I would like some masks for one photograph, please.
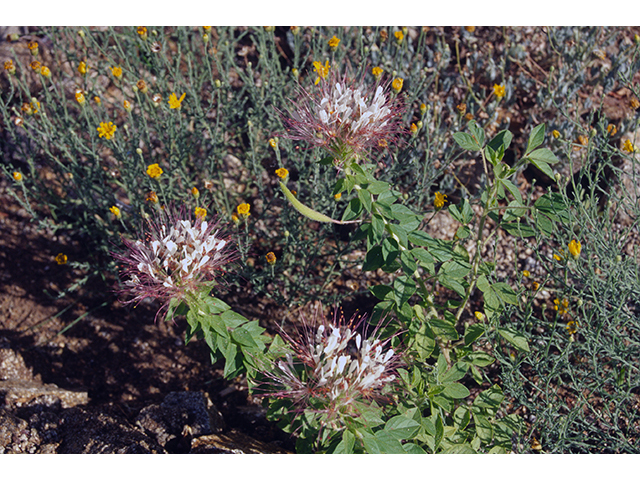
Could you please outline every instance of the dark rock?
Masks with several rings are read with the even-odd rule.
[[[97,412],[93,412],[80,407],[64,410],[61,415],[58,431],[61,441],[56,453],[85,453],[89,454],[106,453],[127,453],[131,454],[152,453],[167,453],[156,441],[129,424],[126,419],[112,411],[105,411],[104,406]]]
[[[215,407],[206,393],[200,392],[173,392],[166,396],[162,404],[145,407],[136,418],[135,423],[148,435],[156,439],[158,443],[172,453],[187,453],[191,447],[192,438],[219,432],[224,428],[224,423],[221,415]]]
[[[9,380],[0,381],[0,399],[4,399],[4,405],[8,408],[18,408],[28,404],[40,403],[49,406],[59,403],[64,408],[68,408],[83,404],[87,404],[89,400],[87,392],[75,392],[62,389],[53,384],[43,384],[39,382],[31,380],[24,380],[13,379]]]
[[[29,426],[28,422],[11,414],[4,410],[0,409],[0,453],[35,453],[40,445],[41,441],[37,431]]]
[[[215,434],[198,437],[192,440],[190,453],[197,454],[256,454],[260,453],[269,454],[283,454],[292,453],[272,444],[262,442],[235,430],[222,434]]]

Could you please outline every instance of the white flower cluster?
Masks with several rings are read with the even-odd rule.
[[[305,346],[309,354],[303,361],[311,368],[308,388],[325,392],[329,401],[337,401],[344,406],[353,400],[382,387],[387,383],[395,379],[395,375],[389,373],[390,362],[395,352],[391,349],[383,352],[383,344],[379,339],[363,340],[361,335],[349,328],[319,325],[314,338],[308,338],[309,345]],[[279,367],[286,377],[285,383],[297,390],[304,390],[303,386],[294,373],[293,359],[289,354],[286,362],[279,362]]]
[[[357,133],[369,126],[374,126],[378,128],[384,127],[388,122],[392,112],[388,105],[382,86],[378,86],[373,99],[369,105],[363,95],[363,87],[353,89],[338,82],[322,99],[317,107],[317,114],[323,124],[332,129],[343,126],[349,129],[352,135]]]
[[[203,271],[218,264],[223,256],[222,250],[228,242],[215,236],[218,232],[209,231],[209,224],[205,221],[192,226],[190,220],[178,220],[175,225],[169,226],[162,224],[156,233],[156,238],[148,244],[138,241],[134,244],[140,255],[137,269],[168,288],[175,288],[178,281],[182,285],[198,278]],[[134,284],[138,278],[132,278]]]

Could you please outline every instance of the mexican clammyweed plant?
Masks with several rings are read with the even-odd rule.
[[[371,415],[376,415],[376,401],[385,400],[393,391],[399,380],[395,371],[400,357],[392,345],[393,338],[381,339],[384,329],[376,328],[371,332],[367,331],[365,319],[354,315],[348,322],[336,309],[332,321],[326,321],[318,307],[310,320],[303,315],[295,333],[291,335],[282,329],[283,344],[280,338],[271,345],[270,353],[275,353],[272,365],[264,370],[265,380],[260,387],[260,394],[269,399],[268,418],[276,421],[287,431],[298,435],[298,450],[303,451],[315,451],[327,448],[342,450],[346,445],[335,446],[341,442],[344,431],[348,437],[357,426],[367,425]]]
[[[224,375],[228,377],[237,375],[242,372],[254,373],[252,367],[264,350],[268,337],[261,335],[264,331],[256,321],[251,322],[242,316],[232,311],[228,305],[211,294],[218,283],[216,279],[237,255],[230,236],[221,231],[215,220],[205,221],[206,211],[197,208],[194,215],[189,214],[183,209],[168,206],[158,210],[154,219],[149,221],[142,240],[123,239],[125,251],[114,255],[125,267],[122,272],[124,279],[122,293],[133,296],[128,302],[138,302],[146,298],[159,299],[163,304],[156,316],[166,308],[166,320],[171,320],[175,314],[185,315],[189,326],[186,335],[186,343],[194,334],[204,339],[210,348],[213,362],[222,356],[225,360]]]
[[[510,285],[494,278],[495,264],[482,260],[482,252],[489,239],[483,237],[488,218],[509,231],[521,230],[521,218],[526,215],[535,220],[532,209],[523,203],[522,195],[510,179],[522,167],[531,163],[547,174],[557,159],[549,149],[539,148],[544,139],[544,125],[533,129],[523,158],[511,167],[502,162],[513,135],[505,129],[487,142],[484,131],[473,121],[468,123],[469,133],[457,132],[452,137],[464,150],[480,153],[485,175],[484,191],[477,202],[480,212],[478,219],[467,198],[448,208],[450,215],[461,224],[453,240],[436,240],[422,229],[444,206],[446,199],[441,193],[434,199],[435,209],[426,216],[417,214],[401,203],[402,195],[388,183],[375,178],[376,166],[368,162],[368,149],[392,141],[399,128],[394,126],[394,115],[398,115],[393,90],[399,91],[402,84],[380,85],[368,95],[352,85],[358,85],[351,78],[320,77],[316,92],[303,91],[294,108],[293,119],[284,121],[292,128],[283,136],[307,141],[326,150],[331,156],[322,163],[335,165],[340,171],[333,193],[352,196],[340,220],[334,220],[303,205],[281,181],[281,188],[295,209],[311,219],[322,222],[360,222],[357,237],[366,239],[368,249],[362,270],[381,270],[394,275],[392,284],[372,286],[371,291],[380,301],[374,311],[374,322],[391,313],[396,317],[395,332],[407,346],[407,368],[397,370],[407,391],[392,408],[379,407],[380,424],[345,429],[341,442],[325,448],[341,451],[459,451],[493,449],[497,451],[510,449],[511,434],[519,429],[519,418],[513,414],[498,421],[495,417],[503,395],[496,384],[476,398],[471,407],[459,401],[471,394],[466,386],[459,382],[469,370],[478,384],[484,381],[479,368],[495,361],[488,353],[473,348],[476,341],[488,331],[495,331],[515,348],[528,351],[527,339],[515,329],[498,325],[496,320],[506,304],[519,305],[518,297]],[[437,283],[449,289],[457,298],[438,306],[434,294]],[[471,314],[467,307],[477,288],[482,292],[484,309]],[[293,363],[281,363],[286,378],[293,378]],[[396,422],[404,426],[398,433]]]

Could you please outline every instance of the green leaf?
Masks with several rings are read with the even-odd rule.
[[[468,326],[465,331],[464,337],[465,345],[469,346],[476,340],[484,334],[485,330],[484,326],[481,324],[474,324]]]
[[[533,129],[529,137],[527,147],[524,156],[528,155],[532,151],[543,143],[545,134],[545,124],[540,124]]]
[[[435,262],[433,257],[426,250],[422,248],[413,248],[410,252],[413,256],[419,263],[423,267],[432,270]]]
[[[363,189],[359,189],[358,188],[357,193],[358,198],[366,210],[369,212],[372,210],[372,197],[371,193],[367,190]]]
[[[414,443],[406,443],[402,445],[403,448],[407,454],[426,454],[427,452],[419,446]]]
[[[482,415],[474,415],[474,420],[476,429],[476,433],[478,436],[485,444],[490,442],[493,436],[493,432],[491,424],[487,418]]]
[[[411,276],[413,275],[417,268],[416,262],[410,252],[406,250],[402,250],[400,253],[400,262],[402,266],[403,271],[406,275]]]
[[[548,163],[534,159],[531,159],[532,164],[535,166],[549,177],[553,179],[555,177],[552,169],[550,168]]]
[[[441,383],[445,383],[456,382],[464,377],[468,369],[468,365],[460,360],[453,365],[445,372],[441,375],[438,376]]]
[[[480,291],[485,292],[489,290],[491,286],[487,279],[486,274],[482,274],[478,276],[476,283],[476,285]]]
[[[549,164],[554,164],[560,161],[551,150],[547,148],[541,148],[531,152],[527,155],[532,161],[535,160],[539,162],[543,162]]]
[[[408,234],[408,240],[413,244],[420,247],[427,247],[437,245],[436,240],[425,232],[418,230],[414,230]]]
[[[506,179],[502,179],[501,181],[504,185],[514,197],[517,202],[521,205],[522,203],[522,197],[520,192],[517,186],[513,184],[510,180]]]
[[[469,444],[463,443],[465,444],[458,444],[452,445],[441,452],[444,454],[475,454],[477,453]]]
[[[477,151],[482,150],[480,146],[473,136],[467,133],[463,132],[457,132],[453,134],[453,138],[460,147],[466,150],[473,151]]]
[[[477,396],[473,403],[473,408],[474,416],[484,411],[491,415],[495,415],[505,397],[499,385],[494,385],[483,391]]]
[[[434,350],[436,345],[435,335],[432,329],[425,323],[423,323],[418,331],[415,336],[415,348],[421,360],[423,361],[429,358]]]
[[[485,367],[491,364],[495,361],[494,357],[484,352],[477,351],[470,354],[463,358],[463,360],[477,366],[481,367]]]
[[[481,148],[484,144],[485,139],[485,135],[483,129],[476,124],[475,120],[471,120],[467,125],[471,134],[475,139],[478,144]]]
[[[464,405],[460,405],[454,412],[453,416],[454,424],[459,430],[463,430],[469,424],[470,420],[470,412],[469,407]]]
[[[530,351],[526,337],[521,333],[511,327],[498,327],[497,330],[500,335],[519,350],[523,351],[528,352]]]
[[[507,130],[503,130],[496,134],[493,138],[488,144],[491,148],[497,151],[502,147],[502,155],[508,149],[513,138],[513,134]]]
[[[506,303],[514,305],[519,305],[518,298],[517,294],[513,290],[507,283],[501,282],[497,282],[491,285],[491,287],[498,296]]]
[[[412,278],[405,276],[400,276],[394,280],[393,285],[394,292],[395,298],[397,305],[401,306],[408,302],[411,297],[417,290],[414,280]]]
[[[340,443],[336,447],[336,449],[332,452],[335,454],[349,454],[353,453],[353,450],[355,442],[355,435],[348,430],[345,430],[342,435],[342,439]]]
[[[508,233],[512,235],[517,236],[521,238],[525,238],[535,236],[536,234],[534,230],[531,226],[524,222],[519,219],[515,221],[508,223],[501,223],[500,226],[502,228]]]
[[[302,204],[293,194],[286,186],[283,182],[279,182],[281,189],[293,207],[300,213],[310,219],[321,222],[327,223],[329,222],[339,224],[355,223],[358,221],[338,221],[333,219]]]
[[[460,261],[454,258],[453,260],[446,262],[442,265],[438,275],[444,275],[450,279],[460,279],[465,277],[469,273],[471,269],[471,265],[465,262]]]
[[[381,181],[375,181],[370,183],[367,187],[367,189],[371,194],[378,195],[389,190],[390,187],[388,183]]]
[[[348,221],[356,218],[360,216],[362,212],[363,208],[362,203],[359,198],[353,198],[348,204],[344,212],[342,217],[343,221]]]
[[[452,325],[448,322],[439,318],[430,318],[429,323],[430,327],[437,336],[447,340],[457,340],[459,337],[454,325]]]
[[[463,385],[459,383],[451,383],[445,385],[445,389],[443,393],[445,396],[455,399],[460,399],[468,397],[470,395],[470,391]]]
[[[390,433],[385,430],[379,430],[373,435],[367,432],[362,432],[365,449],[369,454],[402,454],[406,453],[399,440],[395,439]]]
[[[406,440],[412,438],[417,433],[421,426],[421,424],[411,418],[402,415],[398,415],[391,418],[385,425],[384,429],[396,439],[399,440]]]
[[[372,271],[376,270],[381,267],[384,263],[384,259],[381,246],[377,245],[370,249],[367,253],[362,268],[365,271]]]
[[[237,344],[249,347],[254,347],[254,348],[258,347],[257,343],[256,343],[251,335],[245,328],[241,327],[231,331],[231,336]]]
[[[380,300],[385,300],[389,292],[393,290],[390,286],[386,285],[376,285],[369,287],[369,289],[374,296]]]

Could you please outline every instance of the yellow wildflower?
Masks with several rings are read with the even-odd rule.
[[[588,136],[584,135],[579,135],[578,138],[578,143],[583,146],[587,146],[589,141],[589,140]]]
[[[68,258],[65,254],[61,253],[60,253],[55,257],[55,261],[56,261],[58,265],[63,265],[67,263]]]
[[[530,272],[527,270],[523,270],[522,275],[523,273],[523,276],[528,278],[530,276]]]
[[[195,210],[195,215],[197,219],[204,220],[207,214],[207,210],[204,208],[200,207],[196,207]]]
[[[393,80],[392,84],[392,88],[398,93],[400,92],[403,86],[403,79],[401,78],[397,78]]]
[[[561,261],[562,259],[563,258],[559,255],[554,253],[553,256],[553,258],[557,261]]]
[[[75,95],[76,101],[81,105],[83,105],[85,102],[85,98],[83,93],[82,90],[76,90]]]
[[[138,26],[136,32],[137,30],[138,35],[144,40],[148,39],[147,38],[147,28],[143,26]]]
[[[148,193],[147,194],[145,199],[147,202],[158,203],[158,197],[155,191],[151,191]]]
[[[39,72],[41,68],[41,63],[38,61],[32,61],[30,65],[33,70],[37,72]]]
[[[117,206],[113,206],[110,208],[110,212],[113,213],[116,218],[119,219],[121,218],[121,214],[120,210]]]
[[[494,94],[497,98],[501,98],[505,96],[506,94],[506,87],[503,85],[494,84],[493,89]]]
[[[383,72],[383,68],[377,66],[372,68],[372,73],[377,80]]]
[[[4,62],[4,67],[7,72],[12,75],[15,75],[16,71],[16,69],[14,65],[13,64],[12,60],[8,60]]]
[[[158,178],[163,172],[163,171],[157,162],[153,164],[149,165],[146,171],[147,175],[151,178]]]
[[[477,28],[474,26],[466,26],[464,27],[467,32],[471,33],[475,32],[475,28]]]
[[[177,109],[181,108],[181,104],[184,99],[186,95],[184,92],[178,100],[176,93],[172,93],[169,98],[168,102],[170,106],[171,109]]]
[[[402,31],[398,31],[394,32],[394,35],[399,46],[400,45],[403,43],[404,35]]]
[[[275,171],[275,172],[277,176],[283,179],[285,179],[288,175],[289,173],[287,169],[283,168],[280,168]]]
[[[200,193],[196,186],[191,189],[191,192],[195,199],[198,199],[200,195]]]
[[[101,105],[101,100],[99,96],[95,96],[94,99],[94,100],[97,105]]]
[[[378,146],[382,148],[386,148],[388,145],[388,141],[385,139],[379,139],[378,142]]]
[[[39,51],[38,48],[38,43],[34,41],[28,43],[28,47],[30,51],[33,56],[37,56]]]
[[[334,195],[334,199],[337,201],[341,199],[342,193],[338,193]]]
[[[203,30],[207,32],[211,30],[211,26],[203,26],[203,28],[202,26]]]
[[[250,205],[246,203],[241,203],[243,204],[238,205],[237,210],[238,214],[241,215],[248,217],[250,214]]]
[[[231,217],[233,222],[237,225],[239,223],[239,219],[236,213],[232,213]]]
[[[564,315],[569,312],[568,311],[569,303],[567,299],[563,299],[560,301],[557,297],[554,301],[554,308],[560,315]]]
[[[477,319],[477,320],[481,321],[483,320],[485,316],[482,312],[477,311],[476,310],[474,314]]]
[[[133,107],[132,108],[132,104],[127,100],[124,100],[123,107],[124,105],[124,109],[128,112],[131,112]]]
[[[574,239],[569,243],[568,248],[569,251],[572,256],[577,259],[580,254],[581,250],[581,242]]]
[[[330,65],[328,59],[324,67],[320,62],[316,61],[313,62],[313,65],[316,70],[318,77],[315,82],[316,86],[322,78],[324,80],[327,76],[329,72]]]
[[[77,69],[80,74],[84,76],[85,76],[89,67],[87,66],[86,62],[82,61],[79,64],[78,69]]]
[[[21,173],[16,171],[17,172],[13,172],[13,176],[14,180],[18,182],[22,181],[23,177]]]
[[[579,325],[577,321],[572,320],[568,322],[566,328],[568,332],[571,335],[575,335],[573,334],[577,333],[578,327]]]
[[[46,66],[43,66],[40,71],[41,75],[45,77],[45,78],[49,78],[51,77],[51,73],[50,69]]]
[[[467,107],[466,104],[462,103],[456,106],[456,107],[460,115],[465,115]]]
[[[628,139],[624,142],[622,149],[624,151],[628,153],[632,153],[636,151],[636,148],[634,144]]]
[[[99,133],[99,137],[103,137],[107,140],[111,139],[114,135],[117,128],[118,127],[111,122],[105,123],[106,122],[101,122],[99,127],[97,129]]]
[[[538,440],[534,437],[531,442],[531,449],[537,451],[538,451],[542,450],[542,446]]]
[[[416,134],[418,130],[418,128],[415,123],[412,123],[410,127],[410,130],[412,134]]]
[[[434,205],[436,209],[440,209],[444,206],[446,199],[447,195],[445,193],[444,195],[439,192],[435,193]]]
[[[613,136],[617,133],[617,129],[615,125],[611,124],[610,123],[607,127],[607,133],[609,133],[609,135]]]
[[[340,38],[339,40],[335,35],[328,41],[328,43],[332,51],[335,51],[337,48],[340,42]]]
[[[276,262],[276,257],[274,253],[273,252],[269,252],[266,256],[266,258],[267,262],[271,265],[274,265]]]
[[[553,137],[557,139],[558,138],[560,137],[560,132],[556,130],[553,130],[552,133]]]
[[[121,67],[119,66],[115,66],[117,67],[110,67],[111,70],[114,77],[118,79],[120,79],[122,76],[123,72]]]
[[[538,290],[540,286],[539,282],[535,281],[533,281],[531,286],[532,290],[536,291]]]
[[[273,138],[270,138],[268,142],[270,146],[274,149],[275,149],[279,146],[278,145],[277,139]]]
[[[639,108],[640,106],[640,102],[637,98],[633,97],[629,102],[629,106],[633,109],[635,110]]]
[[[293,35],[297,35],[300,31],[300,27],[298,26],[290,26],[290,30]]]
[[[425,103],[421,103],[419,107],[419,108],[421,115],[425,115],[426,111],[427,111],[427,107]]]

